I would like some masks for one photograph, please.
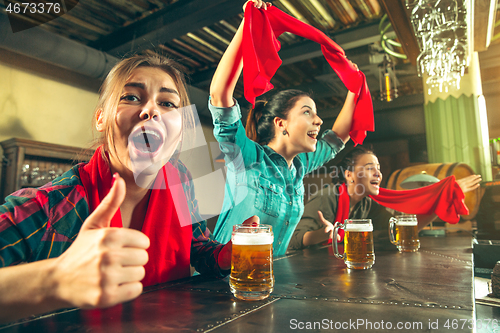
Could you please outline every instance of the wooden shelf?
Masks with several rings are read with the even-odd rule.
[[[3,159],[1,174],[1,179],[0,194],[3,200],[8,195],[23,187],[40,186],[50,181],[49,179],[42,182],[34,184],[22,184],[23,167],[26,164],[30,164],[41,169],[38,171],[44,171],[53,166],[59,170],[66,171],[76,164],[83,161],[87,161],[93,156],[93,151],[81,148],[47,143],[24,139],[13,138],[8,140],[0,142],[0,145],[3,149]]]

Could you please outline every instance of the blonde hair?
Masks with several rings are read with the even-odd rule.
[[[180,103],[179,107],[184,107],[190,105],[186,87],[185,75],[181,66],[173,60],[157,53],[148,50],[143,53],[122,60],[114,66],[108,74],[99,91],[99,98],[94,113],[92,128],[96,130],[98,112],[102,112],[104,130],[94,141],[94,147],[103,145],[103,157],[107,160],[105,152],[116,155],[116,151],[113,134],[113,122],[115,118],[120,97],[124,86],[127,80],[135,69],[139,67],[150,67],[159,69],[163,71],[171,77],[175,84],[180,96]],[[194,122],[192,114],[188,112],[182,112],[182,118],[183,128],[192,126]]]

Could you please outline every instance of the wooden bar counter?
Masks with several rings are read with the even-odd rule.
[[[288,332],[292,331],[323,332],[337,330],[355,332],[473,332],[474,310],[472,240],[470,236],[449,236],[440,238],[428,237],[421,238],[421,247],[418,253],[399,253],[395,251],[377,251],[374,267],[361,271],[348,270],[342,260],[335,259],[330,246],[302,251],[274,260],[275,288],[270,298],[264,301],[250,302],[239,301],[232,297],[228,284],[228,278],[221,280],[208,279],[198,276],[153,287],[133,301],[104,310],[83,310],[73,309],[35,318],[0,327],[0,333],[13,332],[137,332]]]

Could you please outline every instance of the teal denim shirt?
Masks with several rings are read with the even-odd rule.
[[[214,126],[214,134],[222,152],[225,153],[225,161],[227,169],[224,202],[214,232],[215,239],[224,244],[231,239],[232,227],[255,215],[259,216],[261,224],[268,224],[272,226],[274,235],[273,251],[275,256],[280,256],[284,255],[295,228],[303,214],[304,206],[304,192],[303,179],[306,174],[311,172],[335,157],[338,152],[344,148],[344,143],[333,131],[327,130],[318,142],[315,152],[298,154],[293,160],[292,165],[288,167],[286,160],[267,145],[262,146],[249,139],[241,122],[241,111],[236,101],[234,106],[226,108],[212,106],[209,99],[208,106],[213,118]]]

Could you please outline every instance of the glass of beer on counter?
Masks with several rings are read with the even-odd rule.
[[[262,224],[255,227],[247,225],[237,225],[233,226],[232,239],[232,254],[230,280],[229,282],[231,291],[236,298],[244,300],[261,300],[267,298],[273,290],[274,285],[273,266],[273,239],[272,226]]]
[[[417,252],[420,246],[420,242],[418,236],[418,223],[416,215],[399,215],[401,216],[391,217],[389,225],[389,234],[391,243],[397,246],[399,252]]]
[[[373,227],[371,219],[346,219],[344,224],[337,222],[334,227],[333,242],[334,253],[337,258],[343,259],[348,268],[353,269],[367,269],[373,266],[375,259],[373,239]],[[344,229],[345,233],[344,238],[344,255],[339,254],[337,242],[336,240],[339,229]]]

